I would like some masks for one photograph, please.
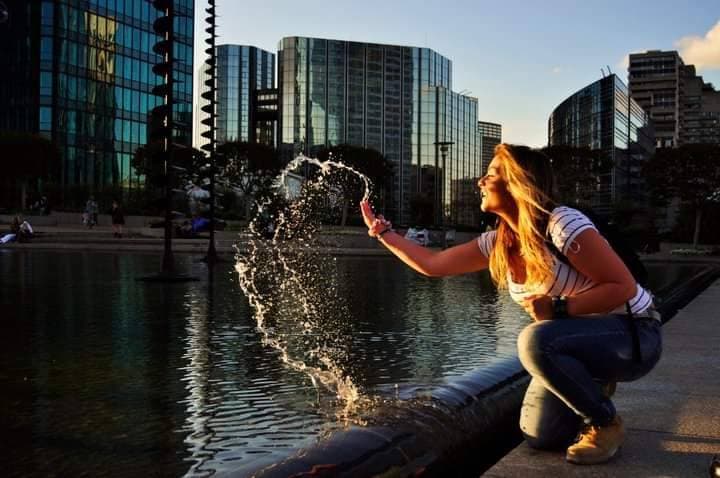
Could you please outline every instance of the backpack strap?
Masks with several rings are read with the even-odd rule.
[[[641,352],[639,336],[634,314],[631,309],[629,301],[625,303],[626,313],[625,321],[631,335],[633,352],[633,360],[639,364],[642,360]],[[569,260],[552,241],[549,237],[546,237],[546,246],[557,259],[569,266],[571,266]]]

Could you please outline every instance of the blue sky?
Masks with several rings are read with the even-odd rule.
[[[568,96],[602,76],[600,69],[608,66],[625,81],[627,75],[623,61],[627,54],[652,49],[679,49],[686,63],[697,63],[701,75],[720,89],[720,0],[650,0],[589,2],[582,0],[493,0],[429,2],[381,0],[268,0],[249,2],[217,0],[219,19],[219,43],[247,44],[275,52],[279,40],[286,36],[303,36],[429,47],[453,61],[453,87],[455,91],[469,90],[479,103],[479,120],[502,123],[504,141],[535,146],[545,145],[547,138],[547,119],[553,108]],[[198,0],[196,26],[204,15],[205,0]],[[201,60],[200,49],[196,48],[196,63]]]

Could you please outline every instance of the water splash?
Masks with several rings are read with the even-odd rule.
[[[289,368],[306,374],[320,394],[321,388],[332,392],[343,406],[337,416],[347,421],[363,406],[374,402],[363,396],[341,362],[348,360],[348,338],[352,337],[351,331],[342,329],[344,322],[333,318],[350,316],[343,298],[337,295],[335,259],[323,252],[323,245],[319,243],[320,213],[327,208],[328,197],[337,190],[337,173],[342,170],[363,181],[365,201],[370,197],[371,180],[353,168],[332,159],[324,161],[301,155],[289,163],[277,178],[278,193],[257,204],[257,212],[248,227],[249,234],[245,251],[237,255],[236,269],[241,287],[254,311],[258,329],[263,344],[276,350],[282,360]],[[300,195],[287,204],[280,204],[287,195],[287,175],[305,164],[317,166],[319,174],[305,181]]]

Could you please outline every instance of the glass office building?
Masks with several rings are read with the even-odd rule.
[[[275,81],[275,55],[271,53],[252,46],[238,45],[218,45],[217,50],[217,98],[218,104],[217,139],[220,144],[229,141],[262,142],[273,146],[275,134],[273,122],[258,122],[254,116],[255,112],[253,107],[255,91],[273,89]]]
[[[640,173],[643,163],[654,154],[655,144],[655,132],[648,114],[630,97],[628,88],[614,73],[587,86],[568,98],[555,108],[548,121],[548,141],[550,145],[564,145],[576,147],[588,147],[594,150],[599,150],[612,161],[613,167],[609,173],[601,176],[596,190],[593,194],[592,205],[601,215],[611,213],[613,203],[625,200],[633,201],[642,198],[642,180]]]
[[[427,48],[422,48],[299,37],[290,37],[282,39],[278,47],[279,129],[279,145],[288,157],[301,152],[312,155],[322,147],[345,143],[379,150],[394,166],[395,174],[388,214],[405,224],[412,222],[411,200],[420,194],[433,199],[435,221],[451,221],[463,216],[452,209],[458,203],[453,203],[449,185],[459,178],[451,174],[466,174],[479,175],[480,167],[477,134],[477,100],[452,92],[452,66],[450,60]],[[455,142],[446,153],[444,168],[440,148],[434,144],[441,141]],[[430,174],[449,173],[429,180]]]
[[[502,126],[499,124],[481,121],[478,121],[478,133],[480,137],[481,147],[481,152],[482,174],[485,174],[488,166],[494,155],[494,150],[496,146],[502,142]]]
[[[153,23],[160,13],[146,0],[57,0],[52,1],[10,1],[8,28],[0,28],[0,39],[4,46],[0,84],[0,100],[4,106],[0,112],[0,129],[36,132],[51,139],[59,148],[62,159],[57,180],[63,187],[82,186],[94,190],[112,186],[130,189],[142,187],[144,181],[130,165],[134,150],[147,143],[149,112],[163,100],[150,92],[163,79],[152,72],[153,65],[163,59],[151,50],[159,38],[153,31]],[[192,126],[193,0],[175,0],[176,70],[174,87],[176,132],[177,142],[190,145]]]

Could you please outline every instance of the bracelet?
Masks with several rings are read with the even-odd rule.
[[[384,234],[388,232],[392,232],[393,231],[392,228],[388,227],[375,235],[375,238],[379,240],[380,237]]]

